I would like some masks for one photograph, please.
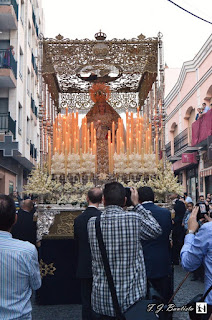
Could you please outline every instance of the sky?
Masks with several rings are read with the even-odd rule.
[[[127,38],[125,39],[135,38],[142,33],[147,37],[156,37],[159,31],[163,33],[164,53],[164,59],[169,68],[181,68],[184,62],[193,59],[206,41],[212,32],[212,24],[204,22],[188,14],[177,7],[167,0],[108,0],[104,1],[94,0],[42,0],[42,6],[44,10],[45,22],[45,28],[44,37],[54,37],[60,33],[66,38],[75,39],[83,39],[85,38],[94,39],[94,34],[100,30],[107,34],[107,39],[111,39],[116,38],[120,39]],[[212,22],[212,0],[173,0],[174,2],[195,14],[203,18]]]

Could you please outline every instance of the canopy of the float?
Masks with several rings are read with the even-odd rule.
[[[100,31],[95,36],[95,40],[84,39],[80,40],[77,39],[73,40],[67,39],[60,35],[55,38],[43,38],[43,58],[42,73],[45,80],[51,90],[52,97],[58,106],[60,100],[60,107],[68,106],[68,108],[76,110],[89,110],[91,106],[91,102],[89,94],[89,90],[94,82],[106,82],[110,87],[111,94],[109,102],[114,109],[119,112],[132,109],[136,110],[137,106],[142,106],[157,77],[158,63],[158,38],[147,38],[141,34],[138,38],[128,39],[117,39],[107,40],[105,34]]]

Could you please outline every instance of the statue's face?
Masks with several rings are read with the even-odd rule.
[[[100,113],[104,113],[105,111],[105,106],[102,104],[100,104],[99,107],[99,111]]]

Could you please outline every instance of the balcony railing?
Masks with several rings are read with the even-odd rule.
[[[17,0],[0,0],[0,5],[12,5],[14,9],[16,15],[17,21],[18,19],[18,5],[16,1]]]
[[[165,145],[166,151],[166,156],[169,157],[171,156],[171,142],[169,142],[169,143]]]
[[[17,79],[17,63],[13,56],[12,51],[11,49],[0,49],[0,68],[7,68],[12,69],[12,70],[14,74],[16,79]]]
[[[174,138],[174,153],[176,153],[188,145],[188,130],[187,128],[179,134]]]
[[[206,113],[196,121],[192,124],[192,146],[195,146],[201,144],[207,144],[206,140],[208,136],[211,136],[212,134],[212,110],[210,110]]]
[[[9,112],[5,114],[0,114],[0,131],[3,132],[8,133],[6,132],[11,132],[13,134],[14,140],[16,137],[16,121],[13,120],[10,115],[10,112]]]

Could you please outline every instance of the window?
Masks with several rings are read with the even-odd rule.
[[[30,23],[28,23],[28,43],[31,48],[32,35],[32,31]]]
[[[31,76],[31,93],[34,100],[34,85],[35,87],[34,75],[32,71]]]
[[[24,61],[23,56],[23,52],[21,47],[20,46],[19,61],[19,76],[22,81],[23,81],[23,59]]]
[[[14,183],[11,181],[9,181],[9,194],[13,194],[14,188]]]
[[[18,132],[20,136],[22,132],[22,107],[20,103],[19,102],[18,115]]]
[[[26,140],[27,144],[29,144],[30,136],[30,120],[28,116],[27,118],[27,125]]]
[[[25,1],[21,0],[20,7],[20,19],[23,26],[24,24],[24,2]]]
[[[30,71],[28,67],[27,80],[27,93],[29,97],[30,95],[30,86],[31,80]]]
[[[8,112],[8,98],[0,98],[0,114],[7,114]]]

